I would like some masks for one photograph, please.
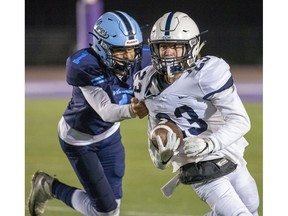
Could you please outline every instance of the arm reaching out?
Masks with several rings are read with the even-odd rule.
[[[147,114],[148,116],[148,110],[144,102],[142,101],[140,101],[136,98],[132,98],[131,100],[130,109],[132,112],[133,113],[141,119],[145,117]]]

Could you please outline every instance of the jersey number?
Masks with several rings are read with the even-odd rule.
[[[189,133],[193,135],[198,135],[207,130],[207,123],[203,120],[198,118],[198,116],[192,108],[185,105],[175,108],[174,115],[178,118],[179,118],[183,117],[183,114],[186,113],[188,114],[190,118],[188,119],[184,117],[189,123],[191,125],[195,125],[188,129]],[[157,119],[166,119],[173,122],[167,114],[163,113],[158,113],[156,116]]]

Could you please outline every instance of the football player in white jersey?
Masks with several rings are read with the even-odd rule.
[[[245,148],[248,144],[244,136],[250,129],[250,121],[245,109],[237,92],[229,66],[223,59],[213,56],[198,57],[203,44],[200,45],[200,33],[196,24],[187,14],[180,12],[170,12],[165,14],[157,20],[152,29],[149,42],[151,52],[152,64],[135,74],[134,85],[135,96],[140,100],[144,101],[149,111],[148,132],[149,153],[155,166],[160,169],[166,169],[171,162],[173,166],[173,172],[177,172],[176,176],[163,187],[162,191],[166,197],[170,197],[174,189],[180,182],[189,185],[195,191],[198,196],[210,206],[211,211],[205,215],[240,216],[258,215],[259,200],[257,186],[246,166],[246,162],[243,157]],[[175,122],[182,131],[185,138],[181,143],[174,133],[168,133],[168,144],[164,147],[161,138],[157,138],[159,149],[158,151],[151,142],[150,137],[154,127],[163,120]]]

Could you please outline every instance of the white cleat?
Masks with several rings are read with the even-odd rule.
[[[44,213],[46,204],[48,200],[53,198],[52,191],[52,184],[55,178],[54,178],[47,174],[42,171],[38,171],[33,175],[31,183],[32,186],[28,202],[28,206],[29,210],[31,216],[38,216],[43,214]]]

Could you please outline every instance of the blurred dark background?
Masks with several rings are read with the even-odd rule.
[[[230,64],[237,64],[262,65],[263,55],[263,2],[259,0],[243,0],[239,1],[223,0],[156,0],[103,0],[103,11],[121,10],[126,12],[137,20],[140,26],[144,26],[143,31],[144,40],[146,43],[150,31],[155,21],[166,12],[173,11],[179,11],[187,13],[196,23],[201,31],[209,30],[204,39],[208,42],[201,52],[204,55],[208,54],[217,56],[223,58]],[[77,25],[76,6],[77,0],[62,1],[56,0],[43,1],[35,0],[25,0],[25,61],[26,65],[65,65],[66,58],[77,48]]]

